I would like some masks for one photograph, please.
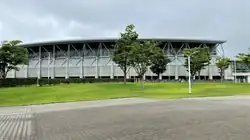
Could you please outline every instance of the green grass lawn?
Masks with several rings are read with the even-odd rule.
[[[67,102],[85,100],[95,100],[115,98],[135,97],[156,98],[161,99],[178,98],[199,97],[216,96],[220,96],[243,95],[250,94],[250,85],[248,84],[219,83],[194,83],[193,87],[192,94],[188,94],[188,83],[146,83],[144,89],[140,88],[140,84],[128,83],[125,85],[122,83],[99,83],[97,84],[65,84],[53,86],[38,87],[34,86],[25,87],[5,88],[0,88],[0,106],[12,106],[21,105],[40,104],[60,102]]]

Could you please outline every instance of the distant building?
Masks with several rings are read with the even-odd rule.
[[[111,59],[111,54],[118,39],[84,39],[82,40],[71,40],[53,41],[24,44],[19,45],[27,48],[29,52],[29,65],[25,66],[20,66],[20,71],[15,71],[9,72],[8,77],[17,78],[36,78],[34,77],[40,78],[44,77],[57,78],[123,78],[123,73],[120,69]],[[212,57],[211,64],[205,69],[201,71],[201,79],[205,80],[220,79],[220,75],[214,61],[218,55],[218,49],[226,41],[216,40],[186,39],[151,38],[150,38],[145,39],[139,39],[139,41],[152,41],[161,42],[160,46],[166,54],[172,61],[167,67],[167,71],[161,75],[161,79],[171,80],[186,79],[188,75],[187,69],[183,66],[185,60],[183,52],[184,48],[202,47],[209,46]],[[149,70],[144,77],[147,79],[156,78],[156,75]],[[128,78],[132,78],[137,75],[133,69],[129,69]],[[232,75],[229,70],[226,75],[226,78],[232,79]]]
[[[248,66],[238,61],[239,62],[233,61],[232,62],[231,68],[232,72],[232,76],[233,76],[235,81],[238,82],[246,82],[250,83],[250,70]]]

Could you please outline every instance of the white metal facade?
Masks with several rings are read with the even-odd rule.
[[[39,78],[44,77],[57,78],[72,78],[70,77],[79,78],[113,78],[122,77],[123,73],[117,65],[111,60],[111,56],[116,40],[108,40],[102,39],[104,40],[87,40],[48,42],[40,43],[26,44],[20,45],[28,48],[29,54],[29,65],[25,66],[20,66],[20,71],[13,71],[8,73],[8,77],[17,78]],[[207,69],[202,70],[201,75],[206,79],[212,79],[216,76],[220,76],[218,70],[215,64],[215,60],[216,56],[223,53],[222,48],[223,41],[214,41],[192,40],[181,40],[159,39],[141,39],[141,41],[147,40],[156,41],[160,41],[161,43],[160,47],[162,48],[166,56],[172,60],[172,62],[168,64],[166,72],[161,75],[161,79],[173,79],[177,80],[181,77],[187,77],[188,75],[186,68],[183,66],[185,59],[184,60],[183,50],[186,48],[199,47],[203,47],[207,46],[210,48],[212,56],[211,65],[206,68]],[[137,75],[131,67],[127,78],[131,78]],[[145,76],[148,78],[156,76],[149,69]],[[230,70],[227,71],[226,76],[231,77]]]

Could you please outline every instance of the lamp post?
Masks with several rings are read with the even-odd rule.
[[[234,80],[236,84],[237,82],[236,69],[236,60],[234,60]]]
[[[191,74],[190,70],[191,72],[190,59],[190,55],[188,55],[188,65],[189,79],[189,93],[190,95],[192,91],[191,90]]]

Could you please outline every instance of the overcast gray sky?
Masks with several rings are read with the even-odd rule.
[[[223,45],[225,50],[226,55],[231,57],[235,55],[239,52],[247,51],[247,49],[250,45],[250,0],[147,0],[70,0],[0,0],[0,40],[4,40],[19,39],[25,42],[31,42],[47,40],[59,40],[67,38],[87,38],[118,37],[120,32],[123,31],[127,24],[135,24],[136,30],[140,33],[140,37],[192,38],[212,39],[221,40],[227,40],[227,43]]]

